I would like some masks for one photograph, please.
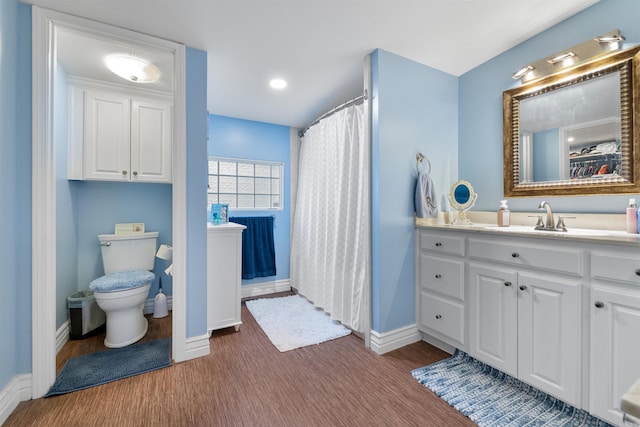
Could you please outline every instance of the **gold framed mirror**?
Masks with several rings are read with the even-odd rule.
[[[640,45],[632,48],[604,56],[530,83],[503,92],[503,123],[504,197],[520,197],[640,193],[640,120],[638,116],[640,107]]]

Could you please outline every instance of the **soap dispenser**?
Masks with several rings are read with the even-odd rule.
[[[629,204],[626,210],[626,229],[627,233],[633,233],[637,234],[639,230],[638,229],[638,209],[634,198],[629,198]]]
[[[497,225],[501,227],[506,227],[510,226],[510,211],[507,205],[507,200],[502,200],[499,208],[497,212]]]

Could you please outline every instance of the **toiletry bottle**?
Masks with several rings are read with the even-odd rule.
[[[506,227],[510,226],[510,212],[507,205],[507,200],[502,200],[499,208],[497,214],[497,222],[498,226],[502,227]]]
[[[629,204],[626,211],[626,231],[629,233],[638,233],[638,209],[634,198],[629,198]]]

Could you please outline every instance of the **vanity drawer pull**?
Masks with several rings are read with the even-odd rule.
[[[519,288],[522,292],[523,291],[527,289],[527,286],[524,285],[520,285],[522,286],[519,286]]]
[[[436,273],[435,278],[438,279],[442,278],[442,275],[441,274],[437,274]]]
[[[636,275],[640,276],[640,269],[636,269],[635,272]]]
[[[508,281],[506,282],[504,282],[504,286],[507,287],[513,286],[512,285],[512,283]]]
[[[597,302],[594,304],[596,308],[602,308],[604,307],[604,303],[602,302]]]
[[[442,245],[442,243],[440,242],[436,242],[435,245],[437,247],[441,247]]]
[[[436,314],[438,315],[435,315],[436,320],[437,319],[441,319],[442,316],[440,314]]]
[[[510,255],[514,258],[518,258],[520,256],[519,253],[515,252],[514,252]]]

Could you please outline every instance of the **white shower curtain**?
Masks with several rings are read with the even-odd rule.
[[[370,159],[369,144],[365,137],[365,110],[362,104],[347,107],[322,120],[307,130],[300,145],[297,201],[295,209],[291,253],[291,283],[299,293],[349,328],[361,332],[368,338],[369,319],[370,255]]]

